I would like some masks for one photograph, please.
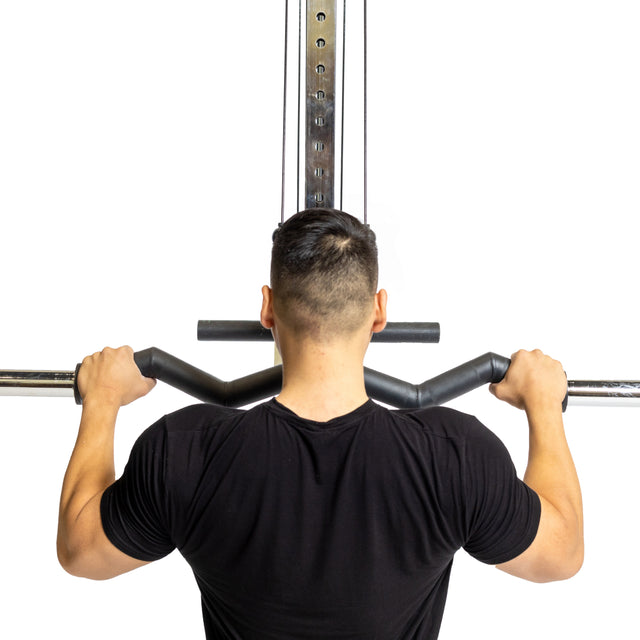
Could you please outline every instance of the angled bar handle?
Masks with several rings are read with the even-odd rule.
[[[385,403],[402,409],[425,408],[437,406],[488,383],[502,381],[510,364],[509,359],[490,352],[416,385],[365,368],[365,382],[368,394]]]
[[[134,359],[142,374],[162,381],[202,401],[230,407],[243,406],[277,394],[282,388],[282,366],[277,366],[231,381],[223,381],[157,348],[153,347],[134,354]],[[417,385],[365,368],[365,384],[368,394],[373,398],[400,409],[424,408],[437,406],[486,384],[502,381],[512,361],[507,358],[490,352]],[[77,385],[78,364],[74,379],[74,395],[77,403],[82,404]],[[568,393],[563,403],[563,412],[567,407]]]
[[[231,381],[224,381],[201,370],[155,347],[134,353],[134,361],[144,376],[157,379],[204,402],[210,402],[224,406],[235,407],[243,406],[263,399],[280,391],[282,378],[282,366],[277,366]],[[78,374],[81,364],[78,364],[75,371],[74,384],[74,396],[77,404],[83,404],[77,385]]]
[[[365,368],[365,383],[368,394],[372,397],[394,407],[403,409],[426,408],[440,405],[489,383],[498,383],[503,379],[511,363],[510,359],[491,352],[487,353],[417,385],[412,384],[385,374]],[[563,413],[567,409],[569,395],[567,390],[562,406]]]

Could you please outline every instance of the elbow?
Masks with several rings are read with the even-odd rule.
[[[90,566],[81,560],[83,559],[62,558],[58,556],[59,563],[66,573],[74,577],[87,579],[95,581],[104,581],[112,578],[114,575],[102,572],[97,572],[87,567]]]
[[[63,570],[74,577],[87,577],[82,570],[82,563],[79,559],[80,554],[75,551],[59,537],[57,543],[57,555],[58,561]]]
[[[555,582],[568,580],[576,576],[583,566],[585,554],[583,521],[581,511],[576,511],[560,517],[556,522],[555,528],[551,529],[551,543],[547,548],[548,557],[542,563],[544,570],[541,582]]]
[[[568,580],[576,575],[583,566],[584,558],[584,544],[581,536],[570,544],[565,540],[556,539],[554,543],[540,544],[530,549],[514,560],[497,566],[502,571],[519,578],[532,582],[541,584]]]
[[[83,573],[79,564],[74,558],[69,555],[63,555],[58,552],[58,561],[63,570],[70,575],[76,577],[86,577]]]
[[[95,564],[90,558],[88,553],[79,547],[73,547],[59,537],[57,543],[57,554],[58,562],[65,572],[74,577],[83,578],[99,581],[110,579],[111,575],[100,571],[96,571]]]
[[[584,562],[584,542],[585,541],[581,540],[578,548],[574,555],[574,559],[567,572],[565,579],[569,579],[577,575],[583,566]]]
[[[567,565],[563,567],[556,567],[539,575],[537,578],[534,578],[530,581],[542,584],[564,581],[568,580],[576,576],[580,571],[582,564],[575,563],[577,564]]]
[[[582,517],[568,518],[562,517],[559,511],[553,508],[547,503],[543,503],[543,516],[535,539],[529,548],[518,557],[511,561],[497,566],[502,570],[511,575],[536,583],[547,583],[567,580],[575,576],[582,568],[584,561],[584,539],[582,521]]]
[[[584,545],[582,542],[579,547],[572,555],[568,557],[561,569],[555,581],[561,581],[570,579],[576,576],[580,571],[584,563]]]
[[[65,571],[71,575],[76,575],[74,569],[74,555],[67,541],[63,537],[59,531],[56,543],[57,558],[60,565]]]
[[[580,571],[584,562],[584,545],[581,541],[577,546],[563,554],[558,556],[545,565],[547,566],[531,581],[539,583],[547,583],[565,581],[575,577]]]
[[[60,565],[65,572],[73,577],[84,578],[88,577],[81,571],[81,567],[69,559],[65,558],[61,558],[59,555],[58,559]]]
[[[577,575],[583,566],[585,554],[583,529],[581,519],[576,519],[571,526],[567,528],[565,535],[565,543],[563,552],[557,559],[558,575],[554,581],[561,581],[570,579]]]

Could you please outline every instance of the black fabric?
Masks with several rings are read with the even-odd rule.
[[[274,400],[245,411],[206,405],[191,406],[161,419],[138,439],[122,477],[104,493],[101,508],[104,531],[116,547],[133,557],[150,562],[178,548],[192,568],[201,591],[205,627],[208,639],[435,639],[439,632],[454,553],[462,547],[484,563],[501,563],[520,555],[534,540],[541,515],[538,496],[518,479],[509,455],[502,443],[473,417],[445,408],[392,412],[369,401],[352,413],[323,424],[301,419]]]

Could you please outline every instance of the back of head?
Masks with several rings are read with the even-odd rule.
[[[352,216],[341,211],[317,208],[299,212],[282,224],[274,234],[271,270],[271,286],[273,290],[274,310],[283,323],[298,335],[305,334],[314,339],[324,340],[332,337],[343,336],[361,328],[371,310],[377,286],[378,268],[375,234],[368,227]]]

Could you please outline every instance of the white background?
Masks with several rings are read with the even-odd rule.
[[[157,346],[226,380],[272,365],[272,346],[196,342],[198,319],[257,319],[260,286],[267,282],[271,232],[279,220],[284,3],[117,0],[111,2],[6,0],[0,1],[0,305],[0,369],[72,369],[83,356],[107,345]],[[640,8],[629,0],[403,2],[369,4],[369,221],[379,237],[382,285],[390,292],[390,320],[440,321],[443,334],[439,345],[373,345],[366,365],[415,383],[490,350],[507,356],[517,349],[539,347],[562,361],[570,379],[639,379],[637,228],[640,164]],[[0,398],[0,486],[3,595],[0,636],[31,639],[64,632],[66,638],[203,638],[198,594],[189,569],[178,555],[114,580],[99,584],[70,577],[56,564],[55,543],[59,489],[76,433],[79,411],[71,399]],[[584,492],[587,555],[582,573],[568,582],[539,586],[520,581],[458,554],[441,638],[637,638],[637,460],[640,408],[571,408],[566,412],[566,426]],[[527,437],[524,417],[480,389],[450,404],[477,415],[506,442],[520,471],[525,469]],[[117,469],[121,471],[135,437],[160,415],[192,401],[161,383],[150,396],[123,410],[117,433]],[[362,217],[358,169],[345,176],[345,209]]]

